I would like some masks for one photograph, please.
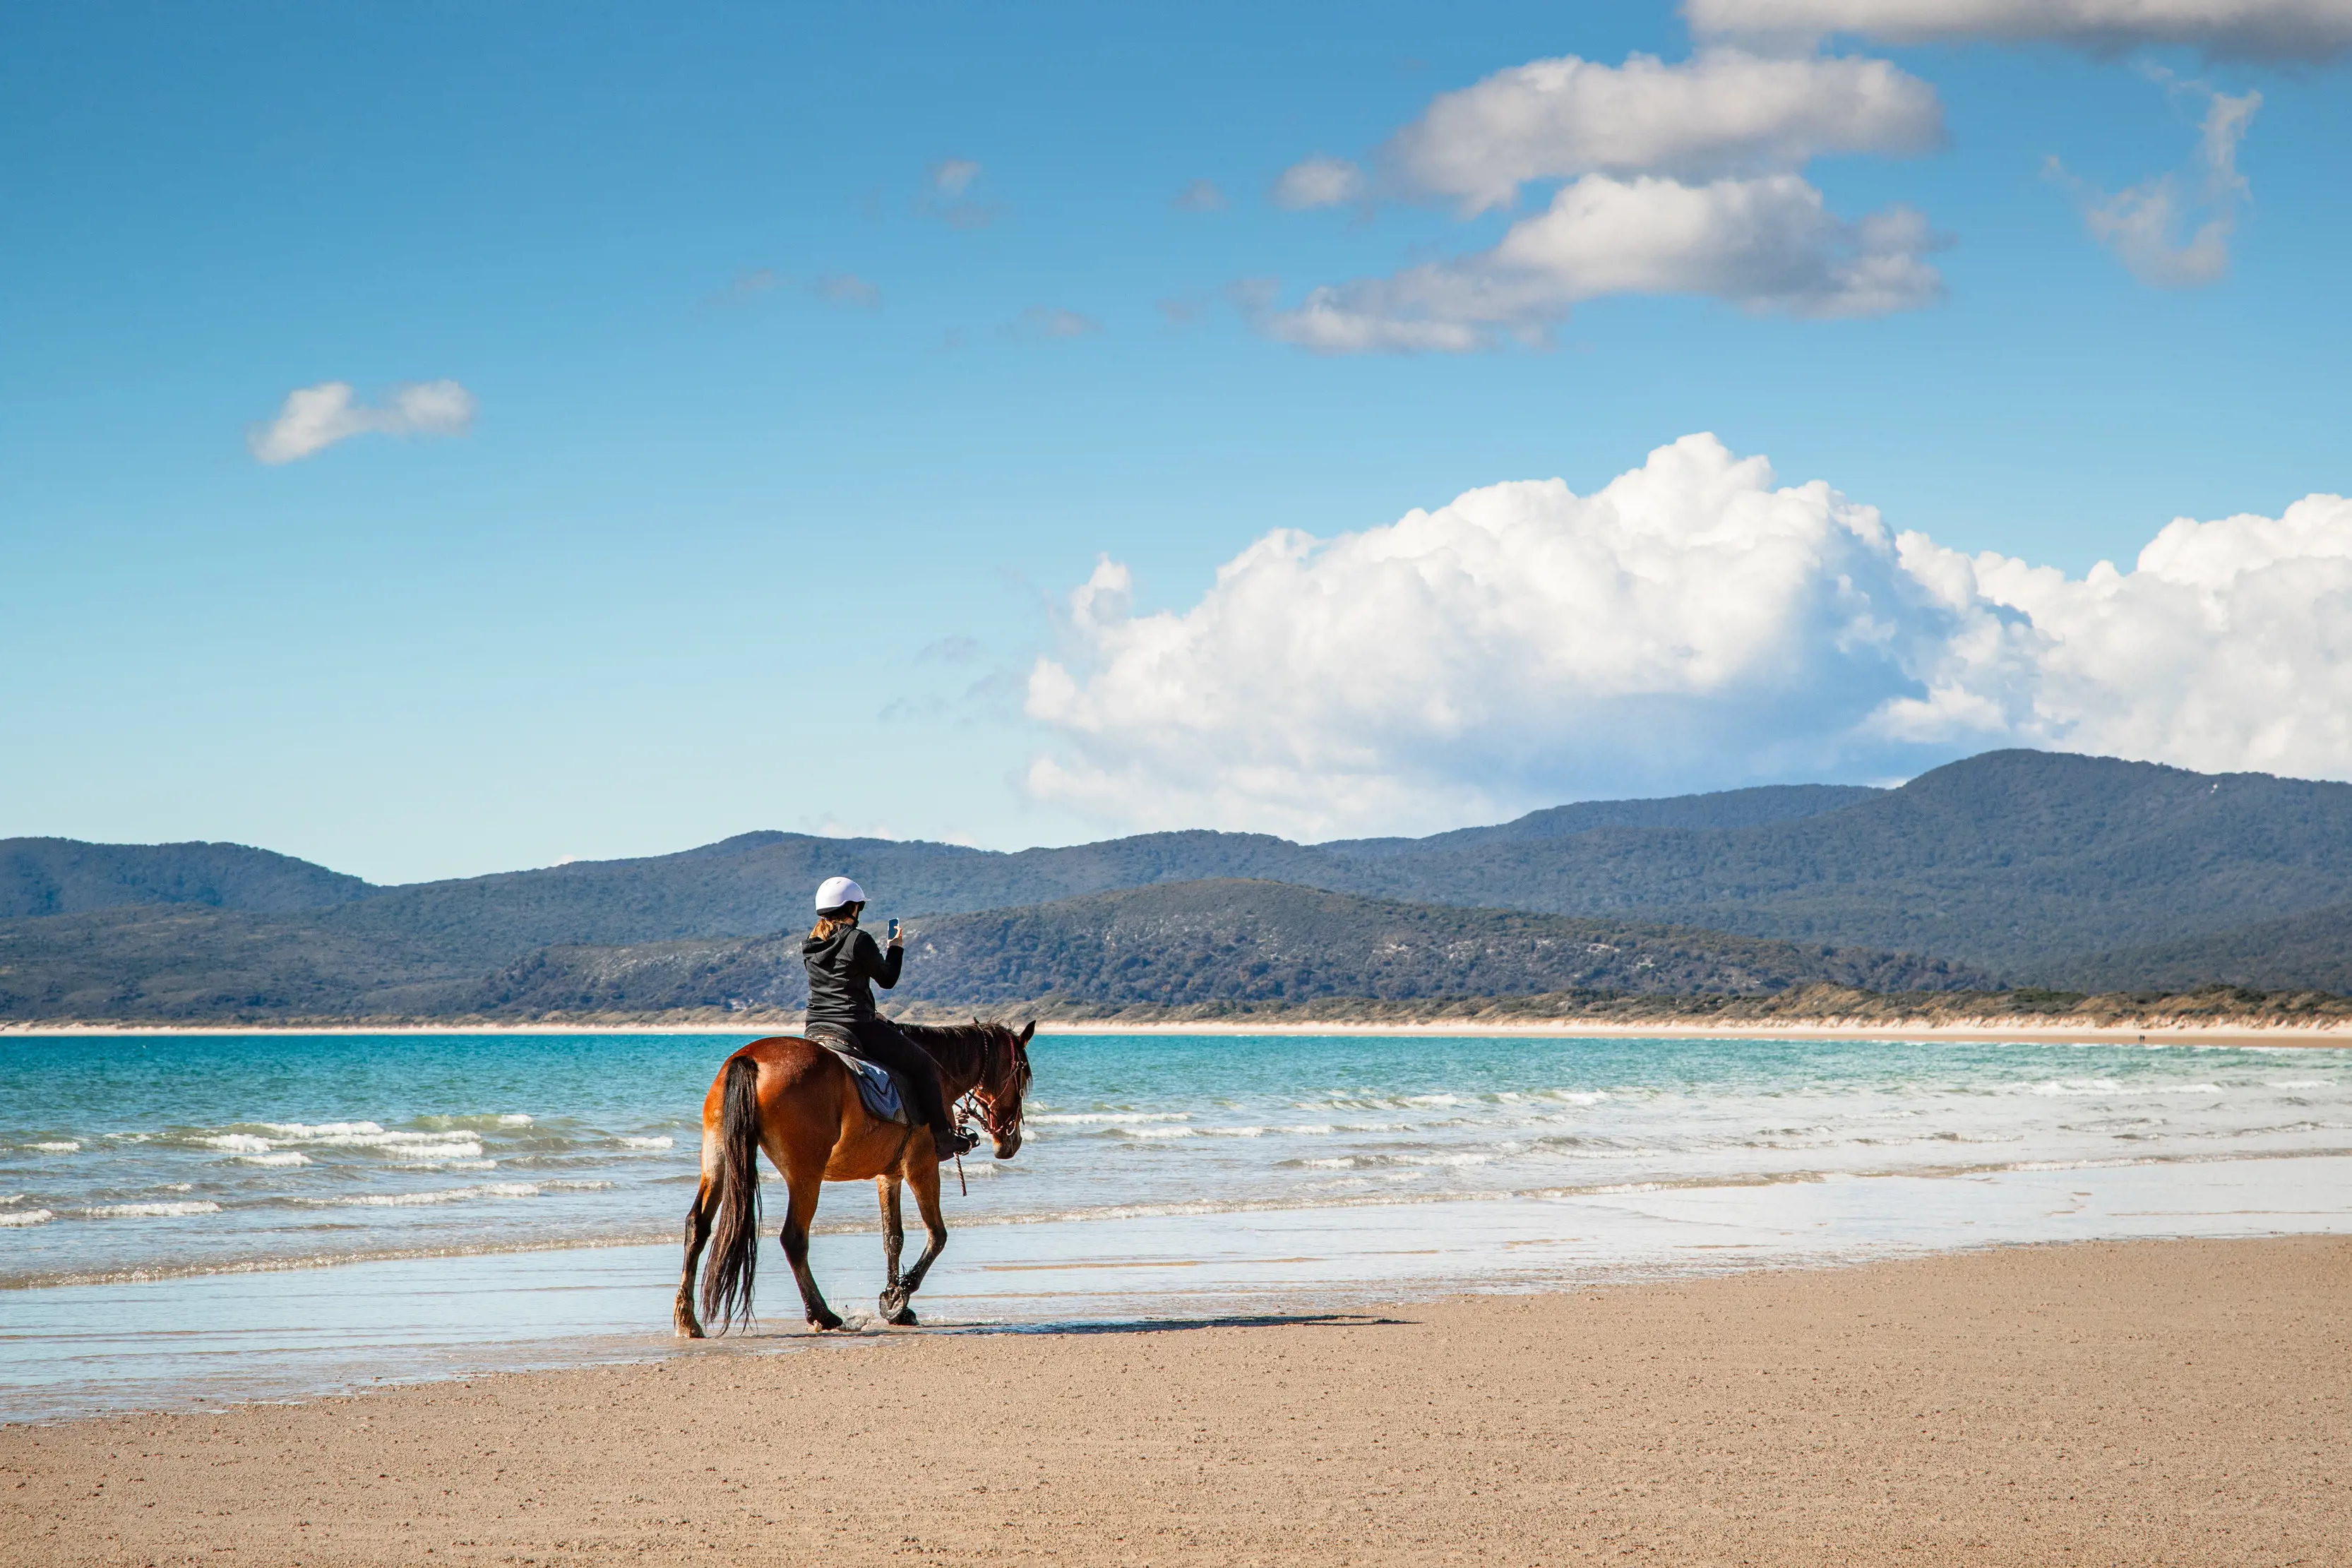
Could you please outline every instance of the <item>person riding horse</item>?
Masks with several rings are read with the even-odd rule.
[[[814,895],[818,918],[802,947],[810,988],[804,1027],[810,1034],[826,1033],[845,1040],[855,1053],[899,1074],[910,1091],[915,1119],[930,1129],[938,1158],[947,1161],[972,1149],[978,1139],[955,1128],[946,1105],[937,1063],[878,1012],[871,987],[894,988],[901,976],[904,939],[894,930],[888,937],[887,954],[857,925],[866,899],[863,889],[847,876],[827,878]]]

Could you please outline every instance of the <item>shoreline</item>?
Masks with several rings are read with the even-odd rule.
[[[1036,1031],[1045,1035],[1546,1037],[1611,1039],[1817,1040],[2233,1047],[2262,1046],[2352,1049],[2352,1025],[2298,1025],[2249,1020],[2189,1024],[2154,1020],[2143,1025],[2066,1024],[2013,1015],[1976,1019],[1885,1021],[1835,1017],[1754,1019],[1725,1023],[1633,1022],[1601,1018],[1525,1019],[1499,1021],[1476,1019],[1397,1019],[1138,1020],[1040,1017]],[[383,1035],[653,1035],[760,1037],[795,1032],[798,1019],[774,1019],[756,1023],[469,1022],[152,1024],[128,1022],[0,1023],[0,1039],[199,1038],[278,1035],[336,1037]]]
[[[1517,1564],[1634,1555],[1668,1561],[2246,1563],[2352,1557],[2352,1364],[2339,1354],[2352,1286],[2352,1239],[2341,1236],[2042,1244],[1815,1268],[1118,1324],[813,1336],[793,1333],[684,1346],[635,1364],[498,1374],[300,1401],[0,1427],[0,1529],[25,1564],[245,1559],[334,1565],[385,1563],[894,1562],[912,1552],[969,1562],[1274,1562],[1363,1568],[1475,1558]]]

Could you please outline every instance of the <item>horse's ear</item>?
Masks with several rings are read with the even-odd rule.
[[[1019,1036],[1019,1042],[1024,1045],[1031,1040],[1034,1033],[1037,1022],[1033,1019],[1026,1023]]]

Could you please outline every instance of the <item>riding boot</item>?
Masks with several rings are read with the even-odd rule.
[[[934,1126],[932,1130],[937,1157],[942,1162],[955,1158],[976,1148],[979,1141],[977,1135],[959,1128],[946,1128]]]

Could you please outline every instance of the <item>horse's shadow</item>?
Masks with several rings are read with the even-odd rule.
[[[1078,1336],[1165,1333],[1215,1329],[1410,1326],[1412,1320],[1350,1312],[1230,1314],[1102,1321],[1066,1320],[1030,1322],[994,1321],[936,1322],[919,1328],[894,1327],[877,1317],[849,1316],[841,1328],[818,1333],[798,1327],[770,1332],[752,1324],[730,1337],[734,1344],[859,1341],[896,1335],[986,1335]],[[696,1354],[719,1352],[728,1342],[706,1341],[695,1344]]]

